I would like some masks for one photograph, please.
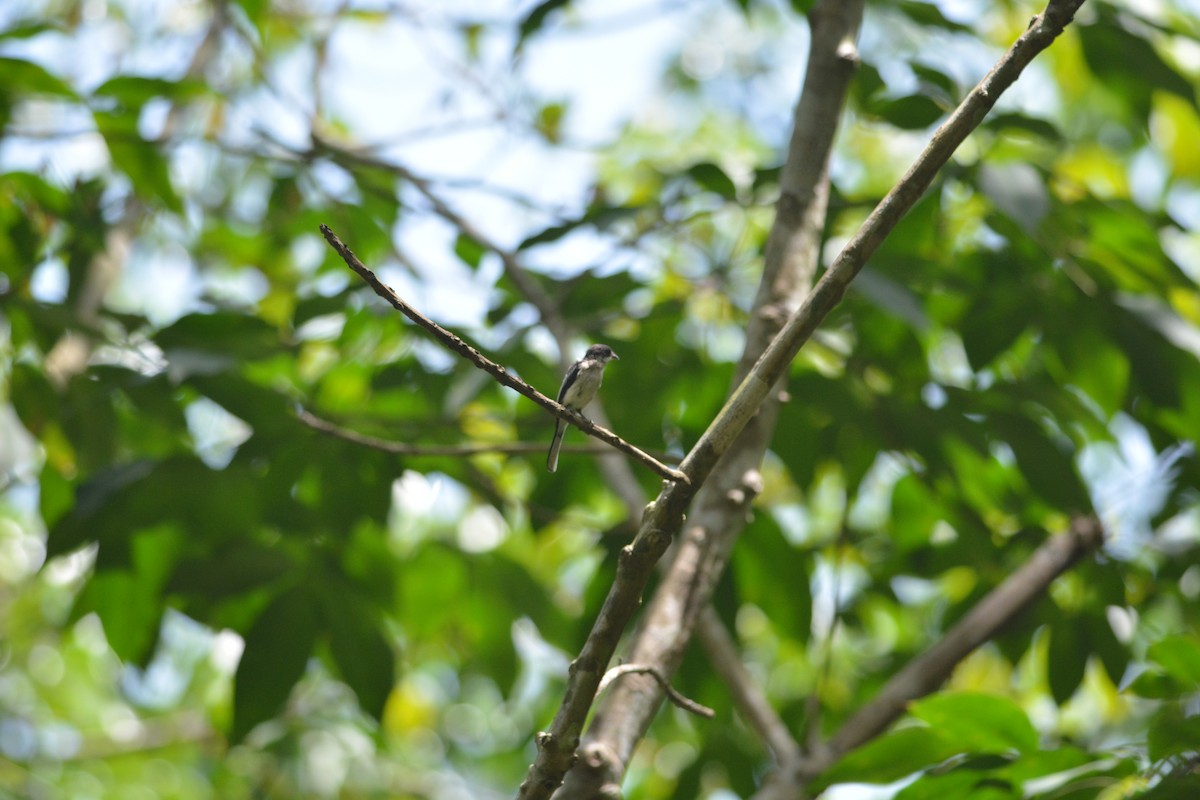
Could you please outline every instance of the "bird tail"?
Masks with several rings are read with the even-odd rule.
[[[565,430],[565,424],[563,420],[557,419],[555,433],[548,452],[547,461],[547,468],[549,472],[556,472],[558,463],[558,458],[562,440]]]

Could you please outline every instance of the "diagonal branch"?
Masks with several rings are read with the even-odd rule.
[[[356,273],[382,298],[386,300],[395,308],[428,332],[444,346],[492,376],[500,383],[514,390],[588,434],[627,454],[667,480],[686,484],[689,480],[683,472],[668,466],[604,428],[597,425],[581,415],[566,408],[507,371],[504,367],[488,359],[462,339],[423,315],[407,303],[365,266],[328,226],[322,224],[319,229],[331,246]]]
[[[1025,563],[982,599],[932,647],[914,659],[890,679],[878,694],[850,718],[824,746],[800,763],[797,773],[801,783],[806,783],[829,767],[838,759],[882,732],[903,713],[909,702],[933,691],[945,681],[964,658],[995,634],[1035,599],[1045,593],[1054,579],[1100,546],[1104,538],[1103,528],[1095,517],[1082,516],[1072,519],[1069,531],[1051,537],[1039,547]]]
[[[579,656],[571,664],[564,698],[549,730],[538,736],[538,753],[519,791],[520,798],[549,798],[574,762],[582,727],[593,702],[596,689],[624,631],[637,608],[656,561],[682,527],[683,516],[698,486],[706,480],[716,463],[759,410],[800,349],[839,301],[866,261],[930,185],[935,175],[1036,55],[1052,44],[1085,0],[1052,0],[936,133],[900,182],[887,194],[842,251],[802,305],[791,316],[679,467],[691,483],[669,482],[647,509],[635,540],[623,550],[612,587]]]
[[[711,604],[701,613],[696,630],[699,639],[704,646],[711,665],[729,689],[734,703],[746,723],[767,745],[779,766],[784,767],[798,763],[802,754],[801,748],[766,697],[757,687],[754,679],[742,662],[736,644]]]

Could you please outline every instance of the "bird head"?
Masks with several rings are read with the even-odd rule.
[[[619,360],[619,356],[617,356],[610,346],[603,344],[596,344],[589,347],[585,354],[585,358],[590,359],[597,360],[605,363],[611,360]]]

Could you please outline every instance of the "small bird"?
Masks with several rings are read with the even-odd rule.
[[[589,347],[582,358],[574,363],[568,370],[558,393],[557,402],[578,413],[592,401],[602,383],[603,371],[607,361],[620,359],[608,345],[596,344]],[[555,433],[547,456],[547,467],[550,472],[556,472],[559,452],[566,425],[565,420],[557,417]]]

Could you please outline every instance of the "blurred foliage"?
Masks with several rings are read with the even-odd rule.
[[[552,429],[546,416],[437,350],[356,282],[316,232],[324,221],[407,297],[548,393],[559,383],[560,355],[478,231],[454,229],[405,176],[419,152],[375,144],[340,95],[371,76],[341,62],[384,36],[429,36],[461,50],[427,137],[459,135],[483,109],[501,139],[533,148],[536,173],[514,189],[483,168],[429,185],[520,257],[582,343],[608,341],[622,357],[608,372],[603,398],[618,433],[647,449],[683,454],[723,402],[753,296],[792,105],[803,3],[730,2],[699,6],[656,94],[596,153],[593,178],[566,207],[533,193],[592,132],[579,127],[579,100],[541,91],[529,59],[597,22],[589,5],[550,0],[509,19],[259,2],[104,5],[32,1],[5,8],[0,53],[0,794],[24,797],[488,797],[513,791],[610,582],[629,521],[590,457],[570,453],[550,476],[539,455],[395,456],[315,432],[295,417],[298,406],[363,433],[416,445],[541,442]],[[1196,18],[1183,0],[1144,7],[1094,0],[979,130],[869,264],[850,295],[796,362],[758,505],[715,600],[764,690],[799,739],[813,723],[829,732],[1075,514],[1097,512],[1111,534],[1104,554],[1064,576],[1004,634],[962,663],[946,691],[912,705],[909,720],[837,764],[819,783],[907,781],[897,797],[1195,797],[1200,736],[1200,462],[1200,168]],[[1037,9],[1033,4],[880,1],[869,4],[862,59],[835,159],[827,257],[903,171],[916,147]],[[749,796],[770,760],[701,656],[691,655],[676,680],[681,691],[718,710],[711,724],[669,707],[654,724],[627,777],[630,797]],[[376,106],[398,86],[370,81]],[[822,719],[806,719],[815,693]],[[637,472],[648,495],[659,481]]]

